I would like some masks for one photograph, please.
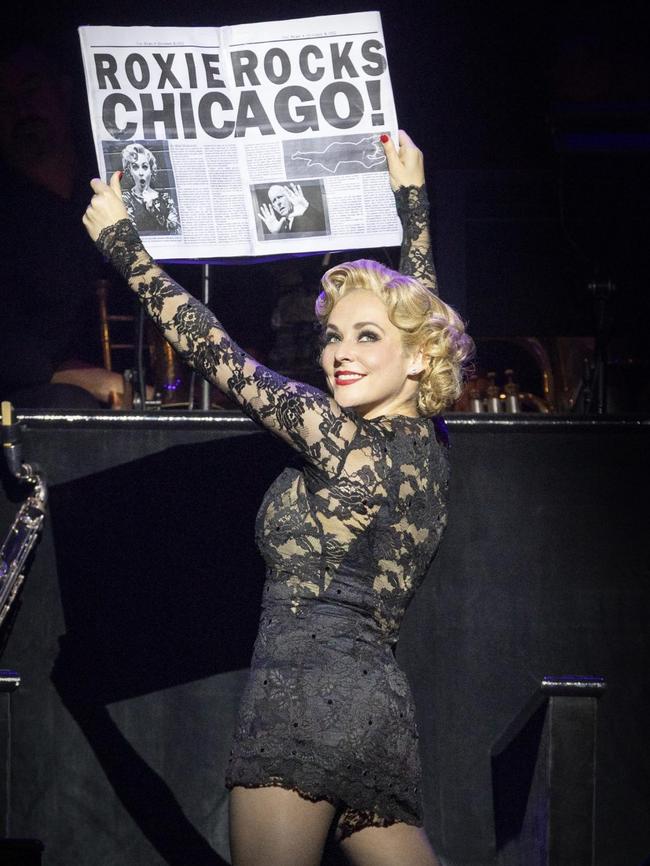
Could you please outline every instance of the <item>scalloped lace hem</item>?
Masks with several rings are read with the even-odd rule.
[[[342,841],[354,833],[369,827],[385,828],[398,823],[403,823],[415,826],[422,826],[422,822],[413,816],[405,817],[385,816],[371,810],[360,810],[348,808],[339,800],[331,795],[310,793],[279,778],[257,782],[243,782],[226,779],[226,787],[230,790],[236,787],[250,789],[276,787],[295,792],[302,798],[310,802],[330,802],[337,810],[337,841]]]

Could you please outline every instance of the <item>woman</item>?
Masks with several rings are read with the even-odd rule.
[[[382,137],[404,231],[402,270],[419,277],[403,276],[369,260],[335,266],[325,276],[315,310],[325,329],[321,361],[333,399],[314,388],[284,378],[250,359],[228,336],[217,319],[154,264],[125,216],[117,173],[109,186],[93,179],[94,196],[83,220],[89,233],[129,283],[163,333],[185,359],[238,402],[248,415],[293,446],[304,457],[304,469],[286,469],[268,490],[258,516],[256,537],[268,565],[260,626],[229,765],[231,852],[235,866],[318,866],[329,829],[334,825],[346,855],[356,866],[437,866],[423,830],[414,708],[408,685],[392,654],[402,616],[437,547],[445,522],[448,467],[443,424],[428,417],[453,402],[460,390],[462,365],[473,349],[457,314],[436,297],[430,247],[422,155],[403,132],[398,152],[387,136]]]
[[[155,190],[150,186],[157,172],[157,161],[151,151],[142,145],[133,142],[122,150],[122,161],[124,172],[131,176],[132,188],[123,192],[123,198],[129,218],[133,221],[140,233],[178,233],[180,226],[177,210],[173,200],[169,194]]]

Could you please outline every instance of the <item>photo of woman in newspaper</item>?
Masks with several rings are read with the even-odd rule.
[[[254,186],[253,191],[258,219],[258,235],[260,240],[286,237],[328,235],[329,231],[325,196],[321,181],[313,180],[301,184],[281,182]]]
[[[122,167],[125,176],[131,180],[132,188],[123,190],[123,199],[129,216],[141,234],[179,234],[180,224],[176,205],[170,193],[155,189],[152,185],[156,178],[158,167],[157,159],[150,149],[139,143],[131,143],[121,150]]]

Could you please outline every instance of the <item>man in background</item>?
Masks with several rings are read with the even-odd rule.
[[[88,199],[88,179],[96,173],[96,167],[83,163],[73,129],[71,105],[71,79],[62,73],[48,49],[27,39],[0,46],[0,186],[2,190],[4,219],[0,239],[0,397],[11,400],[19,408],[95,409],[122,391],[122,377],[101,367],[95,284],[104,267],[99,255],[88,242],[80,221]]]

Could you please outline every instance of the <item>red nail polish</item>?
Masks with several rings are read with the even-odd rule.
[[[380,139],[382,143],[385,143],[389,141],[389,135],[388,135],[384,133],[380,135]]]
[[[119,171],[119,179],[120,181],[123,177],[124,173],[123,171]]]

